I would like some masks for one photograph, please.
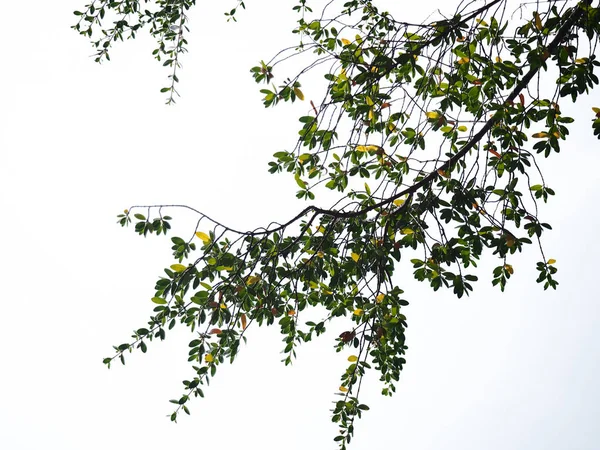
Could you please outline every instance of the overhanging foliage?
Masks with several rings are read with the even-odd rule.
[[[540,238],[551,226],[538,217],[537,201],[545,202],[554,194],[539,169],[535,158],[554,156],[567,139],[573,118],[562,115],[560,102],[577,99],[598,85],[596,51],[600,26],[600,10],[592,1],[531,3],[518,6],[520,19],[510,21],[507,0],[462,3],[451,17],[420,24],[401,22],[367,1],[330,2],[318,15],[303,1],[293,8],[301,15],[296,30],[301,44],[251,68],[252,75],[261,85],[265,107],[305,100],[300,79],[306,72],[322,70],[327,94],[319,102],[309,101],[314,114],[300,117],[300,137],[294,150],[275,153],[269,172],[290,172],[298,186],[297,198],[313,201],[322,189],[339,192],[339,201],[329,209],[310,205],[287,222],[245,232],[233,229],[186,205],[198,214],[197,226],[186,238],[171,237],[174,262],[155,285],[154,312],[146,327],[135,330],[131,341],[115,347],[116,355],[105,359],[106,365],[136,348],[146,351],[148,341],[161,338],[178,323],[186,325],[194,335],[188,347],[194,378],[184,381],[185,391],[176,401],[171,420],[187,409],[191,396],[203,396],[202,389],[221,363],[234,360],[248,326],[278,324],[284,336],[285,364],[292,362],[297,345],[323,333],[329,321],[340,320],[348,325],[333,345],[337,351],[354,347],[341,381],[331,419],[341,427],[335,439],[343,449],[353,436],[355,418],[369,408],[359,401],[361,381],[367,369],[379,371],[383,395],[392,395],[405,361],[406,300],[393,272],[402,258],[411,260],[415,279],[428,283],[432,289],[449,288],[459,297],[470,293],[477,278],[471,271],[484,253],[498,260],[491,282],[503,290],[514,271],[512,257],[531,243],[539,244],[538,281],[545,288],[557,288],[555,260],[545,257]],[[188,0],[96,1],[86,7],[74,29],[87,36],[101,29],[100,39],[93,39],[99,61],[107,57],[112,44],[145,28],[159,41],[154,56],[172,69],[169,86],[162,89],[173,103],[181,54],[186,51],[187,12],[196,2]],[[175,205],[132,206],[118,217],[123,227],[134,221],[138,234],[167,234],[171,218],[162,213]],[[292,55],[312,52],[314,61],[296,76],[274,86],[275,72]],[[589,113],[595,135],[600,135],[600,108]],[[301,321],[306,310],[326,311],[320,320]],[[116,14],[112,27],[102,25],[106,14]],[[226,14],[232,19],[243,2]]]

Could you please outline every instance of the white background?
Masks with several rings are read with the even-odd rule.
[[[294,147],[299,117],[309,111],[307,102],[265,110],[248,69],[284,46],[294,45],[292,3],[249,0],[238,24],[226,23],[223,14],[234,2],[200,2],[191,15],[190,51],[180,72],[182,97],[175,107],[164,106],[164,96],[158,93],[168,74],[150,56],[154,43],[143,35],[114,49],[111,63],[95,65],[88,42],[68,28],[76,21],[71,11],[83,8],[84,0],[32,1],[0,4],[0,35],[3,46],[0,73],[0,286],[0,448],[14,450],[46,450],[146,448],[335,448],[329,412],[348,355],[333,352],[333,333],[303,347],[293,367],[280,364],[282,344],[276,328],[254,331],[234,366],[223,366],[203,399],[189,404],[193,414],[172,425],[166,416],[173,410],[167,400],[182,394],[181,380],[194,376],[186,361],[189,334],[183,328],[168,335],[167,341],[150,345],[147,355],[133,354],[124,366],[106,370],[101,361],[111,354],[112,345],[127,341],[132,330],[144,325],[151,310],[154,281],[171,261],[169,238],[142,238],[117,226],[115,215],[132,204],[178,203],[191,205],[231,225],[245,229],[288,217],[304,205],[295,199],[296,184],[290,176],[269,176],[266,171],[270,154]],[[558,194],[542,216],[555,227],[545,240],[547,256],[558,260],[559,291],[546,293],[535,282],[536,248],[511,259],[516,272],[504,295],[491,287],[491,270],[497,261],[484,262],[474,294],[461,300],[414,283],[410,270],[397,277],[408,298],[408,361],[395,398],[381,398],[377,380],[372,376],[362,399],[372,408],[358,424],[352,448],[455,449],[597,449],[600,445],[599,331],[598,256],[600,143],[592,135],[590,123],[595,102],[585,97],[576,107],[561,105],[578,119],[562,152],[544,165],[547,182]],[[174,210],[176,236],[189,232],[189,216]],[[410,11],[415,21],[427,16],[436,6],[428,1],[421,11]],[[313,97],[310,82],[304,89],[307,100]],[[400,14],[409,14],[403,3]]]

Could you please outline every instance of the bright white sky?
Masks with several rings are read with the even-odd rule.
[[[88,450],[136,448],[245,448],[278,449],[335,448],[329,410],[348,355],[334,353],[332,334],[300,348],[298,361],[290,368],[280,364],[281,339],[275,328],[252,333],[235,366],[223,366],[203,399],[191,403],[192,416],[170,424],[168,399],[180,397],[183,379],[193,377],[186,361],[189,333],[182,329],[150,347],[147,355],[135,354],[108,372],[101,362],[115,344],[127,341],[131,330],[144,325],[151,310],[154,281],[171,261],[169,239],[142,238],[115,225],[115,215],[132,204],[186,203],[241,229],[285,219],[304,205],[294,199],[296,185],[289,176],[268,176],[266,169],[270,154],[294,147],[299,117],[308,111],[307,103],[265,110],[248,69],[286,45],[294,45],[292,3],[249,0],[238,24],[226,23],[223,14],[233,2],[200,2],[192,14],[190,52],[184,59],[180,100],[175,107],[164,106],[164,96],[158,93],[168,74],[151,58],[152,42],[145,37],[116,47],[110,63],[99,66],[92,61],[89,43],[68,28],[85,0],[35,1],[4,3],[0,7],[0,41],[4,43],[4,63],[0,75],[3,97],[0,109],[0,255],[3,308],[0,335],[0,448],[14,450]],[[372,407],[359,422],[351,449],[400,448],[410,450],[597,449],[600,438],[600,386],[600,310],[597,284],[600,216],[596,205],[599,192],[600,143],[592,137],[590,99],[578,103],[571,138],[558,156],[544,166],[546,178],[558,195],[542,216],[555,227],[545,240],[547,256],[558,260],[560,290],[546,293],[535,282],[535,247],[511,260],[516,272],[504,295],[491,287],[491,260],[483,264],[475,294],[461,300],[414,283],[411,271],[397,277],[409,300],[408,361],[395,398],[380,398],[380,387],[373,376],[361,399]],[[189,217],[175,210],[175,235],[188,233]],[[435,7],[429,2],[410,18],[426,17]],[[310,83],[303,91],[311,99]]]

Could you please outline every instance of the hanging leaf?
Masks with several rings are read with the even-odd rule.
[[[245,330],[247,327],[247,318],[245,314],[246,313],[242,313],[240,317],[241,322],[242,330]]]
[[[501,154],[497,152],[494,148],[489,148],[488,151],[498,158],[501,158]]]
[[[534,15],[535,25],[538,30],[542,30],[543,28],[542,21],[541,23],[541,18],[538,12],[536,11],[535,10]]]
[[[176,272],[183,272],[187,267],[181,264],[174,264],[170,266],[171,269]]]
[[[194,234],[206,244],[210,242],[210,238],[206,233],[199,231]]]
[[[339,389],[342,392],[348,392],[348,388],[347,388],[344,386],[340,386]]]
[[[351,257],[355,262],[359,262],[358,261],[360,257],[358,254],[353,252],[352,254],[351,252]]]
[[[339,337],[345,343],[347,343],[351,341],[355,338],[356,335],[354,331],[346,331],[342,333],[341,333]]]
[[[515,242],[516,242],[515,238],[512,234],[508,233],[507,232],[504,236],[506,243],[507,246],[510,247],[514,246]]]
[[[556,263],[556,260],[554,259],[549,259],[547,263],[547,264],[551,265]]]
[[[350,362],[355,362],[359,359],[358,358],[356,355],[352,355],[347,358],[347,360]]]
[[[255,276],[251,275],[247,277],[246,284],[249,286],[254,284],[258,282],[261,278],[259,276]]]
[[[154,297],[150,300],[153,302],[157,304],[162,305],[167,304],[167,302],[164,298],[158,297]]]
[[[360,152],[365,152],[378,151],[382,148],[381,147],[374,145],[358,145],[357,147],[356,145],[356,150]]]
[[[304,99],[304,95],[302,91],[298,88],[294,88],[294,92],[297,98],[299,98],[302,102]]]
[[[381,303],[385,298],[385,294],[381,293],[378,295],[377,295],[376,299],[377,303]]]
[[[299,173],[296,173],[294,178],[298,186],[302,189],[306,189],[307,185],[303,180],[301,180]]]

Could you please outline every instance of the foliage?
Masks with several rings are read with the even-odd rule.
[[[332,320],[344,321],[347,330],[336,339],[335,350],[353,349],[340,383],[331,419],[341,427],[335,439],[344,449],[354,433],[354,420],[369,408],[359,401],[361,381],[367,370],[379,371],[383,395],[392,396],[405,361],[406,300],[393,275],[399,261],[409,259],[416,279],[429,284],[434,291],[446,287],[460,297],[471,292],[478,277],[471,273],[484,253],[499,260],[491,281],[503,291],[513,272],[513,256],[535,241],[540,251],[537,283],[556,289],[556,261],[545,257],[540,238],[551,226],[538,217],[538,201],[547,202],[554,193],[540,172],[536,159],[559,153],[574,118],[562,115],[560,102],[575,101],[598,85],[596,49],[600,27],[600,9],[590,1],[523,4],[518,7],[519,21],[508,17],[506,0],[462,3],[451,17],[420,24],[400,22],[368,1],[350,0],[342,4],[332,2],[317,16],[303,0],[294,8],[301,16],[295,29],[300,45],[250,69],[253,77],[261,85],[265,107],[304,100],[300,76],[329,65],[323,75],[326,94],[318,105],[310,101],[314,114],[300,117],[299,139],[294,150],[276,153],[268,168],[271,173],[288,172],[298,185],[297,198],[313,201],[323,189],[339,192],[339,201],[330,209],[310,205],[287,222],[245,232],[235,230],[187,206],[199,215],[197,225],[188,237],[171,237],[174,260],[155,285],[154,312],[145,328],[135,330],[130,342],[115,347],[115,355],[104,360],[107,365],[136,348],[146,353],[148,341],[165,338],[167,331],[182,323],[195,335],[188,346],[195,377],[184,382],[184,393],[174,401],[173,421],[181,411],[188,413],[189,398],[203,395],[202,389],[224,361],[234,361],[249,326],[278,324],[284,336],[284,364],[292,363],[297,345],[322,334]],[[88,37],[99,28],[102,37],[93,41],[99,61],[106,57],[113,42],[134,35],[145,26],[158,41],[155,57],[173,68],[170,87],[162,88],[173,102],[180,55],[186,50],[187,10],[195,4],[193,0],[148,1],[156,11],[143,10],[139,0],[95,1],[82,12],[75,29]],[[122,227],[135,221],[135,231],[142,235],[168,233],[171,217],[161,215],[166,205],[131,207],[118,217]],[[314,61],[296,76],[274,86],[274,68],[296,54],[312,52]],[[600,138],[600,109],[594,107],[593,130]],[[323,314],[320,320],[300,321],[309,309]],[[112,27],[103,28],[103,18],[108,12],[118,15]],[[225,15],[235,20],[236,7]]]

